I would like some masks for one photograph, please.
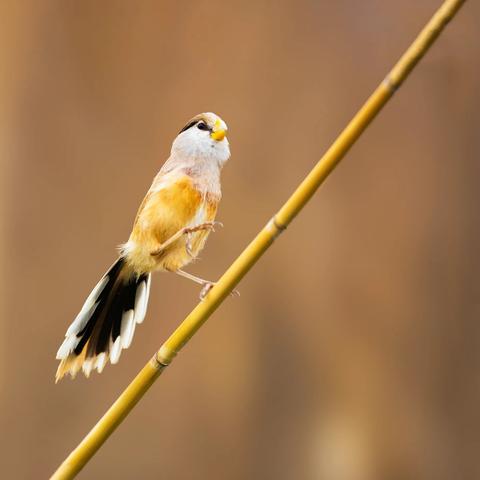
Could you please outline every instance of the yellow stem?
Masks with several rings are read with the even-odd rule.
[[[454,16],[465,0],[446,0],[420,33],[416,39],[317,164],[278,212],[267,224],[228,269],[202,302],[189,314],[90,432],[62,464],[51,478],[56,479],[71,479],[78,473],[133,408],[179,351],[211,315],[274,241],[277,236],[284,230],[310,199],[319,187],[401,84],[438,36],[450,19]]]

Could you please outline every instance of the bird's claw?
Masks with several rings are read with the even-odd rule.
[[[206,282],[202,288],[199,295],[200,300],[203,300],[210,291],[216,284],[216,282]],[[231,296],[236,296],[240,297],[240,293],[238,290],[234,289],[228,294]]]
[[[189,234],[203,230],[209,230],[214,232],[216,226],[223,227],[223,223],[216,221],[210,221],[212,222],[207,222],[191,227],[186,227],[184,231],[187,234]]]
[[[223,228],[224,226],[225,225],[221,222],[219,221],[215,221],[211,223],[213,223],[212,231],[216,231],[214,230],[215,226],[217,226]]]
[[[199,296],[200,300],[204,300],[204,299],[209,292],[213,287],[216,284],[212,282],[206,282],[204,286],[202,288],[199,294]]]

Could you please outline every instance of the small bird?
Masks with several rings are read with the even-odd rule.
[[[170,156],[157,174],[139,209],[128,241],[119,248],[119,257],[97,284],[86,300],[80,312],[68,329],[56,356],[60,362],[56,375],[56,383],[68,372],[73,379],[81,369],[87,378],[93,370],[102,371],[109,359],[112,364],[117,364],[122,350],[130,347],[136,324],[142,323],[146,314],[152,271],[174,272],[202,285],[201,299],[214,284],[184,271],[183,267],[195,259],[204,246],[209,234],[220,223],[214,221],[221,196],[220,174],[223,166],[230,157],[229,143],[226,137],[227,126],[223,120],[212,112],[196,115],[182,128],[172,145]]]

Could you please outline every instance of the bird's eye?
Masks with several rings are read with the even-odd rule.
[[[197,124],[197,128],[201,130],[209,130],[208,126],[203,122],[200,122]]]

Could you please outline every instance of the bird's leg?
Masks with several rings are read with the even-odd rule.
[[[178,231],[171,237],[167,240],[161,244],[160,244],[158,248],[150,253],[151,256],[156,256],[161,254],[165,249],[176,241],[180,238],[186,233],[185,228]]]
[[[203,279],[180,269],[179,269],[174,272],[175,273],[203,286],[208,284],[212,284],[212,285],[216,282],[213,282]]]
[[[210,290],[215,284],[215,282],[212,282],[193,275],[180,269],[175,271],[178,275],[182,276],[199,284],[203,286],[202,287],[199,296],[202,301],[203,299]]]
[[[222,222],[216,222],[207,222],[191,227],[185,227],[176,232],[175,234],[164,242],[155,250],[150,253],[150,255],[155,256],[160,254],[168,247],[179,239],[184,235],[193,233],[202,230],[208,230],[215,231],[214,229],[216,225],[223,226]]]
[[[188,255],[193,258],[195,256],[193,252],[192,245],[192,233],[202,229],[209,229],[214,232],[214,228],[216,224],[217,225],[223,227],[223,225],[221,222],[217,222],[213,221],[214,222],[207,222],[203,224],[191,228],[186,232],[187,238],[185,245],[186,249]]]
[[[208,293],[213,287],[217,282],[209,281],[193,275],[180,269],[174,272],[179,275],[191,280],[203,286],[202,287],[199,296],[202,301]],[[230,294],[240,296],[240,294],[237,290],[233,290]]]

